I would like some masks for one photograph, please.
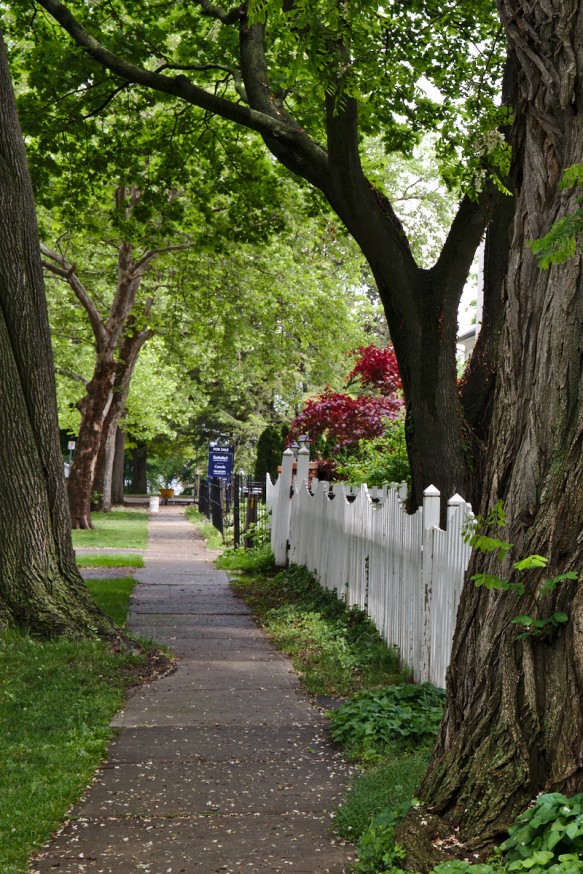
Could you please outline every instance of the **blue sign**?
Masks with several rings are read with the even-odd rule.
[[[225,446],[209,445],[208,475],[208,479],[218,478],[225,480],[231,480],[233,471],[233,461],[234,451],[232,447]]]

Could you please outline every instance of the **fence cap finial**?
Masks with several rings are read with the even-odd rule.
[[[290,455],[293,456],[293,451],[289,448],[288,448],[284,450],[283,455],[289,457]]]
[[[425,497],[440,497],[440,491],[433,485],[429,485],[424,491],[423,493]]]
[[[467,504],[465,500],[459,493],[455,493],[448,501],[448,506],[459,506]]]
[[[299,448],[298,453],[298,457],[301,456],[308,456],[308,458],[310,454],[310,450],[304,445],[303,445]]]

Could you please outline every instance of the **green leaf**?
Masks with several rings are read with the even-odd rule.
[[[507,581],[493,575],[484,573],[474,574],[470,579],[477,587],[484,586],[490,590],[506,590],[510,587]]]
[[[546,567],[548,563],[548,558],[539,555],[533,554],[515,563],[514,564],[514,568],[520,571],[535,568]]]
[[[549,618],[553,621],[560,624],[565,623],[569,621],[569,615],[563,612],[557,612],[552,614],[553,615]]]

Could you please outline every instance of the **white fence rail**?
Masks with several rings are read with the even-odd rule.
[[[290,449],[284,453],[281,474],[274,486],[267,476],[267,503],[271,513],[271,542],[277,565],[284,566],[287,561],[307,567],[325,588],[334,590],[350,605],[365,609],[387,644],[399,648],[402,661],[412,669],[415,680],[443,687],[450,654],[459,597],[471,551],[460,534],[472,508],[457,494],[448,501],[447,531],[439,528],[440,493],[432,486],[425,491],[423,506],[412,516],[404,512],[401,493],[395,488],[369,489],[364,485],[355,489],[338,483],[330,490],[329,483],[312,481],[311,491],[307,488],[309,452],[303,448],[298,454],[297,471]]]

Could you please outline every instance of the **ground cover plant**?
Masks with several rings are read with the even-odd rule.
[[[472,862],[454,857],[435,866],[429,874],[520,874],[525,871],[534,874],[583,874],[583,792],[570,798],[560,793],[549,793],[538,796],[526,811],[519,816],[509,830],[508,836],[488,860]],[[358,863],[355,868],[355,874],[381,874],[385,872],[400,872],[400,863],[404,858],[404,852],[394,840],[394,827],[407,810],[407,804],[398,809],[388,809],[375,819],[360,841]]]
[[[148,535],[148,512],[144,510],[127,509],[121,510],[115,509],[107,513],[93,513],[91,517],[95,529],[79,530],[72,530],[74,548],[88,548],[92,547],[122,549],[144,549],[147,543]]]
[[[114,651],[101,641],[60,639],[41,641],[16,631],[4,630],[0,635],[0,837],[0,869],[3,874],[25,874],[30,856],[61,823],[67,811],[80,795],[103,757],[111,735],[110,720],[121,704],[125,690],[146,667],[143,655]],[[133,580],[88,580],[88,587],[100,605],[120,624],[125,624]]]

